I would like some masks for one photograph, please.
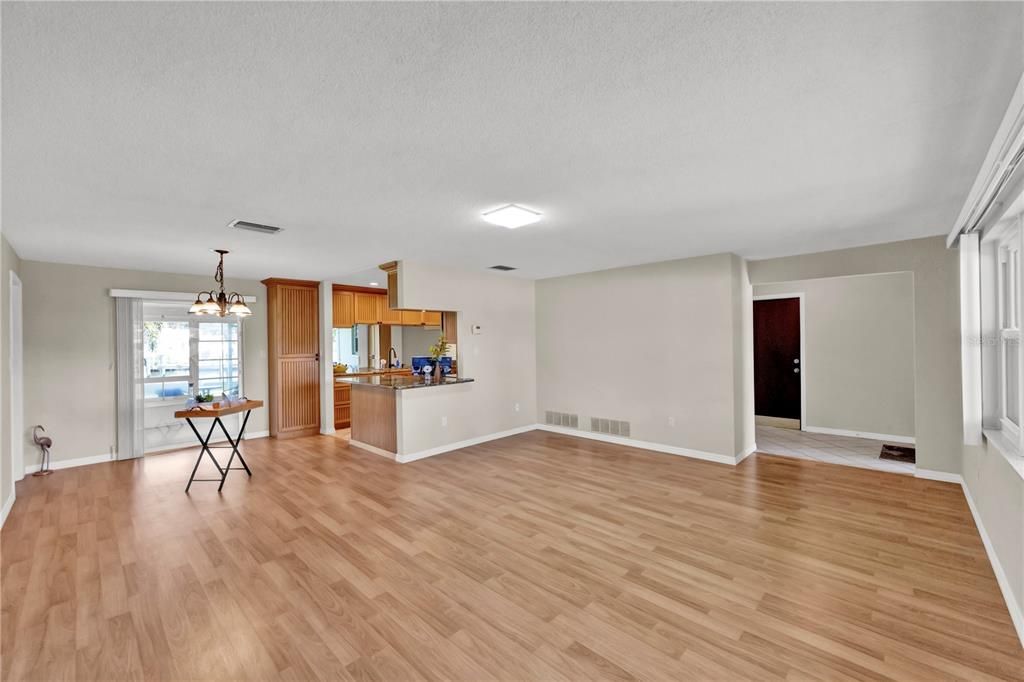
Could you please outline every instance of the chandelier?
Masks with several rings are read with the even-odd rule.
[[[233,314],[239,317],[246,317],[252,315],[251,309],[245,304],[243,296],[234,292],[225,295],[223,282],[224,278],[224,257],[229,251],[215,248],[214,252],[219,254],[219,261],[215,274],[215,281],[219,286],[219,292],[209,291],[202,291],[198,293],[195,301],[189,309],[189,314],[204,315],[215,315],[221,317]]]

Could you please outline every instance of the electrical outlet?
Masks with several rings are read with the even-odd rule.
[[[441,420],[441,426],[446,428],[448,424],[448,420],[447,416],[442,416],[440,422]]]
[[[519,412],[520,410],[520,405],[517,401],[514,405],[514,410],[515,412]]]
[[[676,423],[675,417],[671,416],[669,417],[668,418],[668,425],[671,427],[675,427]]]

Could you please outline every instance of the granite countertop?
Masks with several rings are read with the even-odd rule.
[[[334,372],[335,378],[340,378],[358,376],[396,374],[411,374],[411,368],[407,367],[402,367],[398,368],[384,368],[380,369],[368,368],[351,368],[346,372]]]
[[[449,376],[439,380],[430,380],[418,375],[394,375],[382,374],[384,375],[346,376],[342,375],[336,378],[336,382],[344,382],[356,385],[392,390],[401,390],[419,388],[425,388],[470,383],[475,381],[471,378]]]

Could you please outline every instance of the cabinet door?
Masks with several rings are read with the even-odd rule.
[[[442,313],[439,311],[423,311],[423,324],[426,326],[440,326],[441,324]]]
[[[381,321],[386,324],[391,324],[398,325],[402,324],[402,311],[389,308],[387,295],[379,297],[381,298]]]
[[[279,413],[278,432],[285,434],[292,432],[319,429],[320,420],[319,385],[319,361],[311,357],[294,357],[279,360],[280,387],[279,392]]]
[[[351,327],[355,324],[354,297],[353,293],[348,291],[337,291],[333,293],[333,327]]]
[[[356,292],[354,295],[354,322],[358,324],[375,324],[381,321],[380,318],[381,307],[380,302],[383,297],[375,294]]]
[[[401,313],[401,324],[408,326],[420,326],[422,323],[422,311],[418,310],[403,310]]]
[[[319,354],[319,327],[318,292],[316,288],[300,286],[279,286],[276,303],[277,353],[279,357],[297,356],[309,357]]]
[[[319,289],[313,281],[307,284],[267,280],[268,317],[270,412],[270,432],[273,437],[288,437],[316,433],[319,429]]]

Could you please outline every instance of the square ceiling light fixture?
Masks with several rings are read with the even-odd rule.
[[[483,213],[482,214],[483,219],[489,223],[511,229],[515,229],[520,227],[538,222],[543,217],[541,213],[513,204],[509,204]]]

